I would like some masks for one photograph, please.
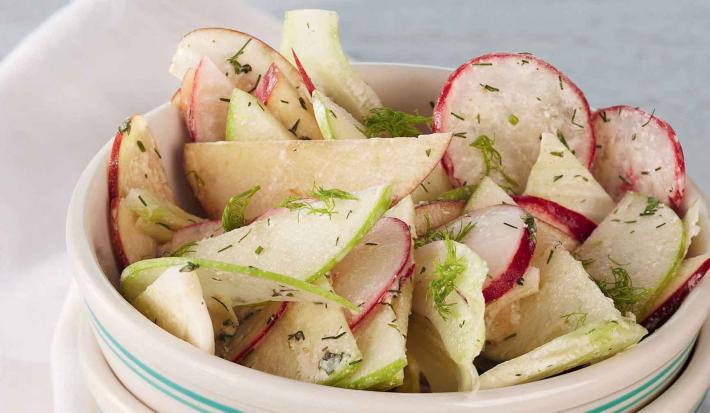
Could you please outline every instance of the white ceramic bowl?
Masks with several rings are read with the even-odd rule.
[[[256,371],[201,352],[157,327],[127,303],[116,290],[118,277],[110,242],[108,220],[106,165],[110,147],[108,142],[93,159],[80,178],[70,204],[67,225],[67,244],[76,279],[87,305],[87,310],[99,344],[110,366],[124,385],[145,404],[156,410],[173,412],[192,411],[255,412],[357,412],[361,411],[390,413],[418,411],[475,412],[496,410],[510,412],[549,411],[621,411],[638,409],[665,389],[683,366],[710,308],[710,282],[705,282],[694,291],[670,320],[654,334],[630,350],[587,368],[537,382],[506,388],[482,391],[474,395],[462,393],[430,394],[404,394],[355,391],[303,383]],[[401,110],[427,112],[451,70],[442,68],[408,65],[371,63],[358,65],[358,70],[380,95],[385,104]],[[184,179],[181,166],[182,150],[187,134],[177,112],[168,103],[148,113],[146,117],[163,155],[169,178],[181,205],[196,206]],[[688,198],[702,197],[691,182]]]

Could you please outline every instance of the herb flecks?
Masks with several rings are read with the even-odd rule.
[[[322,370],[329,376],[333,374],[338,366],[342,361],[344,357],[345,353],[344,352],[334,353],[326,349],[319,362],[318,368]]]
[[[644,127],[648,125],[654,117],[655,113],[655,108],[654,108],[651,113],[648,119],[645,123],[640,126],[643,127]]]
[[[510,114],[508,118],[508,122],[512,125],[515,126],[519,123],[519,119],[516,115],[512,114]]]
[[[313,190],[308,195],[311,199],[299,197],[288,197],[278,206],[292,210],[306,209],[310,215],[325,215],[332,216],[335,212],[335,200],[356,200],[357,198],[351,193],[335,188],[328,189],[314,184]]]
[[[288,334],[288,341],[294,340],[297,341],[305,340],[305,336],[302,330],[299,330],[292,334]]]
[[[262,188],[258,185],[231,197],[224,208],[221,221],[223,229],[227,232],[246,225],[245,210],[253,196]]]
[[[371,137],[380,137],[384,135],[391,137],[411,137],[420,135],[419,125],[426,126],[431,126],[431,117],[424,116],[397,111],[386,107],[371,109],[369,116],[365,119],[364,124],[366,128],[366,134]]]
[[[500,175],[510,187],[516,187],[517,183],[515,180],[505,173],[502,164],[502,159],[500,153],[494,148],[494,140],[485,135],[481,135],[476,138],[477,139],[468,146],[470,146],[479,150],[483,158],[484,164],[484,175],[489,176],[492,171],[497,171]]]
[[[490,85],[486,84],[480,84],[481,87],[485,90],[489,92],[499,92],[499,89]]]
[[[245,73],[249,73],[253,68],[248,64],[243,64],[238,61],[239,57],[243,54],[246,47],[251,42],[252,38],[249,38],[233,56],[227,59],[227,62],[233,67],[235,74]]]
[[[600,289],[605,295],[613,300],[615,305],[619,311],[623,314],[633,310],[634,306],[647,295],[648,290],[644,288],[639,288],[633,287],[631,278],[626,270],[620,266],[611,266],[611,271],[614,281],[609,282],[602,280],[594,280]],[[617,264],[613,260],[612,263]]]
[[[131,130],[131,120],[132,119],[128,118],[118,127],[118,132],[122,134],[123,135],[129,135]]]
[[[434,274],[438,277],[430,282],[427,288],[427,294],[431,296],[436,310],[442,318],[446,319],[451,313],[451,308],[452,304],[446,302],[447,297],[454,291],[456,280],[464,273],[466,266],[463,258],[457,257],[454,242],[450,239],[445,239],[447,254],[445,261],[435,264]]]
[[[426,232],[415,240],[415,248],[417,248],[435,241],[449,239],[457,242],[461,242],[471,230],[475,227],[475,223],[469,222],[465,224],[462,220],[458,222],[458,229],[456,224],[452,224],[446,227],[436,230],[431,229],[430,226],[429,217],[425,215],[426,227]]]
[[[658,211],[660,204],[659,200],[653,197],[648,197],[647,199],[647,203],[645,208],[644,211],[639,214],[641,216],[652,216]]]

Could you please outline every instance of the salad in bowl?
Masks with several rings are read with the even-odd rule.
[[[177,204],[162,164],[162,155],[143,116],[135,115],[121,125],[114,139],[107,170],[112,244],[121,273],[120,290],[123,297],[154,324],[203,351],[250,368],[296,380],[351,389],[406,392],[470,392],[536,381],[599,362],[632,347],[666,321],[710,268],[710,253],[694,240],[706,237],[708,217],[700,202],[687,203],[685,165],[680,144],[670,124],[635,107],[617,106],[591,111],[582,91],[550,63],[526,53],[494,53],[472,58],[453,72],[432,105],[432,115],[401,112],[385,106],[371,87],[355,72],[339,44],[337,14],[317,9],[287,12],[280,53],[253,36],[229,29],[209,28],[189,32],[179,43],[169,71],[181,81],[172,99],[192,140],[183,149],[184,177],[203,210],[189,212]]]

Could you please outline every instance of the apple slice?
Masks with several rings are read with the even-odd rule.
[[[490,178],[486,176],[482,178],[480,182],[469,198],[464,208],[464,212],[469,212],[475,210],[484,208],[489,206],[505,204],[510,205],[516,205],[516,204],[512,197]]]
[[[438,199],[443,194],[453,189],[446,172],[440,162],[434,169],[412,194],[413,201],[416,203],[433,201]]]
[[[485,338],[485,329],[484,316],[485,304],[482,290],[488,269],[486,262],[465,245],[449,240],[433,242],[415,250],[415,259],[420,269],[414,277],[414,293],[412,307],[413,312],[428,319],[439,336],[446,354],[457,366],[456,382],[458,387],[446,390],[453,391],[475,391],[477,387],[477,374],[473,365],[473,360],[481,351]]]
[[[420,205],[415,208],[416,216],[415,225],[417,232],[417,236],[421,236],[433,228],[438,228],[449,223],[455,219],[461,216],[464,208],[464,201],[435,201]]]
[[[538,268],[530,266],[523,277],[519,278],[514,287],[501,297],[487,304],[485,311],[486,335],[486,341],[495,342],[501,341],[512,334],[515,334],[520,325],[522,317],[520,307],[520,300],[531,295],[535,294],[539,291],[540,283],[540,273]]]
[[[213,328],[197,275],[191,271],[182,271],[180,267],[169,267],[145,291],[136,298],[134,306],[150,320],[171,334],[210,354],[214,354],[214,337]]]
[[[333,268],[342,259],[360,242],[389,206],[391,195],[388,187],[379,186],[351,194],[349,199],[332,198],[327,200],[329,205],[327,213],[318,213],[319,209],[325,209],[324,201],[302,201],[303,208],[284,209],[265,220],[254,221],[250,225],[232,230],[222,235],[205,239],[199,242],[185,256],[196,257],[260,268],[264,270],[287,274],[297,279],[310,281],[317,279]]]
[[[333,289],[337,294],[358,305],[361,311],[357,313],[347,312],[345,316],[351,329],[356,329],[359,323],[380,303],[386,298],[391,287],[409,269],[410,255],[412,244],[409,228],[406,223],[398,219],[385,217],[380,219],[362,239],[356,247],[331,270]]]
[[[473,211],[450,223],[443,227],[445,231],[452,234],[452,239],[456,239],[465,244],[484,259],[488,263],[489,273],[484,285],[483,293],[487,302],[497,299],[510,290],[527,269],[535,249],[535,240],[530,236],[533,229],[529,227],[530,221],[526,213],[518,207],[509,205],[497,205]]]
[[[225,135],[225,127],[227,119],[228,99],[234,87],[232,83],[208,57],[203,57],[196,69],[186,118],[188,130],[194,142],[206,142],[223,140]]]
[[[233,194],[242,192],[260,184],[262,189],[252,198],[245,212],[247,220],[253,219],[282,202],[288,196],[305,194],[313,188],[314,182],[324,187],[335,187],[348,191],[356,191],[376,185],[391,184],[394,201],[399,200],[409,194],[429,174],[445,151],[451,138],[449,134],[422,135],[418,138],[376,138],[364,140],[304,141],[219,142],[213,143],[187,144],[185,148],[185,169],[191,176],[190,183],[198,199],[211,218],[219,218],[227,201]],[[279,168],[273,168],[274,160],[279,160]]]
[[[223,336],[217,343],[215,353],[220,357],[233,362],[239,362],[247,356],[265,337],[279,319],[285,312],[288,306],[287,302],[273,302],[262,305],[249,307],[242,307],[243,313],[241,317],[239,326],[236,330],[233,336]]]
[[[629,191],[615,209],[597,228],[576,252],[584,263],[589,274],[615,299],[616,306],[623,312],[632,311],[641,321],[649,314],[650,306],[673,278],[685,252],[686,239],[682,221],[671,208],[655,199]]]
[[[448,131],[456,135],[444,159],[444,165],[449,175],[457,185],[476,184],[489,172],[499,172],[492,176],[500,184],[511,184],[516,192],[522,192],[530,170],[539,152],[539,136],[544,132],[552,132],[564,137],[569,146],[584,165],[589,166],[594,156],[595,142],[589,106],[582,92],[563,74],[545,61],[527,54],[496,53],[476,57],[462,65],[450,75],[440,94],[433,112],[433,130],[437,132]],[[471,146],[482,134],[494,141],[494,148],[500,155],[501,165],[496,165],[494,151],[487,150],[488,168],[481,150]],[[510,179],[509,183],[500,172],[501,168]]]
[[[338,14],[329,10],[288,10],[285,15],[281,48],[282,53],[287,56],[293,56],[297,54],[301,65],[307,72],[316,88],[336,101],[357,119],[361,121],[368,116],[371,109],[381,107],[382,103],[370,86],[363,81],[351,66],[347,57],[341,48],[338,31]]]
[[[276,61],[269,68],[254,92],[257,99],[287,128],[301,139],[323,139],[315,118],[313,105],[306,89],[303,84],[295,86],[290,83],[279,67]]]
[[[240,364],[262,371],[288,378],[309,382],[324,384],[335,383],[353,372],[362,356],[355,339],[348,326],[342,311],[337,307],[314,303],[290,303],[284,312],[256,346],[241,359]],[[323,288],[329,287],[327,281],[323,277],[316,283]]]
[[[632,191],[655,197],[677,210],[682,203],[686,189],[685,163],[682,148],[672,127],[660,118],[636,108],[625,106],[615,106],[596,110],[592,120],[598,143],[598,149],[592,173],[611,196],[616,200],[620,200],[627,191]]]
[[[180,256],[188,251],[199,241],[203,239],[223,234],[224,233],[221,222],[216,220],[205,221],[187,226],[179,230],[175,231],[170,241],[165,244],[160,246],[159,251],[161,256]]]
[[[648,315],[644,318],[641,324],[651,332],[662,326],[675,312],[680,306],[689,293],[702,281],[705,275],[710,269],[710,254],[706,254],[684,260],[681,265],[677,273],[649,307]]]
[[[184,121],[187,121],[189,114],[189,105],[192,93],[193,84],[195,73],[195,68],[191,68],[186,71],[181,81],[181,87],[172,95],[171,102],[174,107],[178,110]]]
[[[297,135],[292,131],[287,130],[278,119],[273,116],[255,97],[239,89],[234,89],[231,94],[226,123],[226,132],[225,139],[228,141],[252,141],[275,140],[288,140],[297,139]]]
[[[559,230],[581,242],[588,238],[597,226],[594,222],[582,215],[550,200],[528,195],[523,195],[514,197],[517,204],[537,219],[547,222]]]
[[[191,214],[183,210],[177,206],[167,201],[158,198],[147,190],[134,188],[126,195],[125,200],[129,208],[145,221],[159,225],[173,231],[195,224],[202,222],[203,218]]]
[[[604,295],[590,278],[580,262],[576,261],[569,252],[559,246],[554,246],[547,251],[549,259],[540,266],[540,288],[538,292],[519,301],[521,318],[516,329],[508,335],[495,340],[488,336],[485,353],[488,358],[497,361],[509,360],[522,355],[556,338],[573,331],[585,325],[605,321],[623,319],[622,315],[614,306],[613,301]]]
[[[179,79],[183,79],[186,72],[192,68],[196,68],[203,57],[207,57],[216,65],[220,72],[226,74],[236,88],[250,92],[254,90],[272,63],[278,62],[280,68],[291,83],[296,86],[301,84],[300,76],[297,70],[282,56],[276,51],[265,43],[253,36],[234,30],[222,28],[201,28],[186,34],[181,40],[173,57],[169,72]]]
[[[543,133],[538,157],[530,172],[524,194],[548,200],[560,205],[585,217],[596,224],[602,221],[614,207],[615,203],[602,187],[594,178],[585,165],[579,161],[560,138],[550,133]]]
[[[403,222],[407,225],[412,236],[413,237],[416,232],[414,227],[415,221],[415,209],[413,201],[411,196],[406,196],[393,206],[386,212],[384,216],[398,219]]]
[[[369,137],[365,133],[366,128],[345,109],[317,90],[312,91],[313,107],[316,121],[324,139],[364,139]]]
[[[110,213],[111,223],[111,239],[113,248],[117,262],[120,268],[126,267],[130,264],[146,258],[153,258],[156,254],[158,244],[158,240],[142,228],[139,223],[140,217],[126,204],[125,199],[116,197],[112,200]]]
[[[683,257],[687,259],[694,239],[702,233],[701,221],[703,212],[700,200],[696,200],[686,212],[683,218],[683,224],[686,238],[685,243],[685,249]]]

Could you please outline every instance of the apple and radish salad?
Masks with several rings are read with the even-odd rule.
[[[194,347],[232,362],[291,379],[352,389],[409,392],[469,392],[535,381],[605,359],[632,347],[651,331],[661,327],[710,268],[710,252],[691,244],[707,234],[707,211],[699,202],[684,208],[686,180],[682,149],[669,123],[628,105],[591,111],[583,92],[566,76],[546,61],[528,54],[496,53],[473,58],[450,74],[430,114],[406,113],[387,107],[351,65],[338,39],[338,15],[324,10],[287,11],[280,51],[245,33],[223,28],[196,29],[180,40],[169,70],[181,83],[171,100],[189,135],[182,154],[185,177],[202,209],[190,213],[177,205],[148,123],[140,114],[129,118],[116,133],[108,166],[111,235],[116,259],[121,270],[120,293],[151,322]]]

